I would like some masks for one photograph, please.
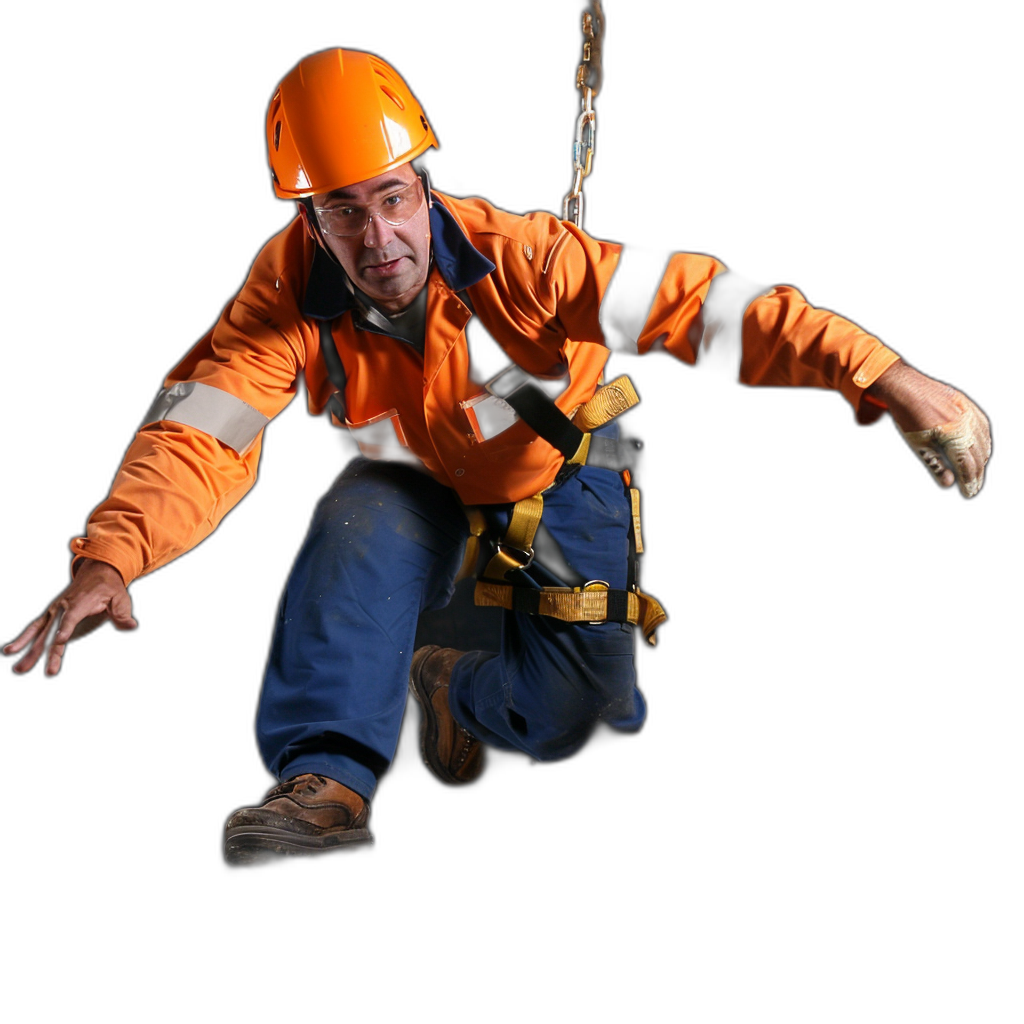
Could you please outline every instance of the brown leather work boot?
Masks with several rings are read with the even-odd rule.
[[[422,708],[420,739],[422,756],[428,768],[443,782],[453,784],[467,783],[475,780],[484,769],[485,746],[455,721],[449,708],[448,699],[449,680],[453,666],[465,652],[429,645],[415,652],[410,671],[410,689]]]
[[[349,843],[373,839],[367,826],[370,805],[358,794],[338,782],[317,774],[302,774],[283,782],[269,791],[261,805],[240,808],[231,815],[225,824],[224,857],[230,863],[250,862],[270,854],[300,854],[327,851]]]

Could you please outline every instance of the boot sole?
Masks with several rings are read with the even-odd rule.
[[[232,864],[251,863],[274,856],[289,855],[304,855],[328,852],[359,842],[374,842],[369,828],[349,829],[318,835],[303,835],[265,825],[244,825],[229,829],[225,836],[223,852],[225,860]]]

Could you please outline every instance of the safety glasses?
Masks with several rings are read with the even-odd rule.
[[[321,207],[313,206],[320,228],[324,233],[344,237],[360,235],[366,230],[372,217],[376,216],[390,225],[399,226],[411,219],[419,210],[423,202],[424,192],[421,182],[418,178],[408,185],[388,194],[370,206],[337,201]]]

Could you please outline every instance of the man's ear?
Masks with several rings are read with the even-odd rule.
[[[307,233],[312,240],[318,244],[322,244],[319,234],[311,220],[312,213],[306,201],[300,199],[297,203],[299,213],[302,219]]]
[[[414,168],[421,181],[427,201],[428,210],[432,208],[433,202],[429,176],[425,168]]]
[[[296,201],[306,231],[330,261],[340,266],[338,259],[327,244],[319,227],[313,207],[313,199],[308,197]]]

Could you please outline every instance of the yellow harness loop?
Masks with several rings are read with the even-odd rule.
[[[592,398],[579,409],[572,420],[582,431],[591,431],[615,418],[639,403],[639,398],[628,376],[623,375],[598,389]]]

